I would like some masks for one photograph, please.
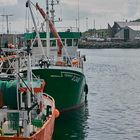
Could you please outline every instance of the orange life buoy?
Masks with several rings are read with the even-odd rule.
[[[78,60],[76,59],[72,59],[72,66],[73,66],[77,67],[78,65]]]
[[[60,114],[59,110],[57,109],[54,110],[55,118],[58,118]]]

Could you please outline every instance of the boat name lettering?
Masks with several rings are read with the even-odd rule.
[[[72,77],[72,81],[79,83],[78,82],[80,81],[80,77],[74,76]]]
[[[50,77],[57,78],[62,78],[63,76],[62,72],[60,75],[50,75]]]
[[[66,73],[64,73],[64,76],[67,77],[73,77],[73,75]]]

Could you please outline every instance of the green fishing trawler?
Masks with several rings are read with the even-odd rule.
[[[63,111],[73,109],[81,106],[85,104],[87,93],[87,85],[85,76],[83,72],[83,61],[84,57],[82,58],[81,59],[80,52],[77,51],[78,47],[78,41],[80,37],[80,33],[76,32],[72,32],[66,31],[68,32],[60,32],[59,34],[65,46],[62,51],[63,52],[62,59],[58,60],[57,56],[57,52],[58,48],[57,49],[57,44],[54,39],[52,33],[51,36],[52,40],[50,42],[52,41],[56,46],[51,46],[50,49],[50,56],[53,56],[53,58],[49,60],[47,59],[46,61],[41,58],[41,56],[39,60],[36,56],[41,53],[41,49],[37,46],[34,45],[32,49],[33,54],[32,57],[33,57],[32,62],[33,63],[32,70],[33,72],[36,76],[44,79],[46,83],[45,91],[52,96],[53,96],[56,102],[56,105],[60,111]],[[25,39],[31,42],[33,42],[34,39],[36,35],[36,33],[25,34]],[[40,33],[40,37],[42,42],[44,41],[46,37],[46,33]],[[43,46],[44,51],[46,51],[47,47]],[[67,54],[65,52],[65,49],[67,49]],[[66,55],[71,54],[68,56]]]
[[[32,71],[34,74],[36,76],[44,79],[46,83],[45,91],[52,96],[53,96],[56,102],[56,105],[60,111],[64,111],[76,108],[81,106],[85,103],[87,95],[88,89],[85,76],[83,72],[83,61],[85,60],[85,56],[81,56],[80,51],[78,51],[78,42],[82,34],[78,31],[74,32],[70,29],[65,30],[67,31],[61,32],[57,32],[52,21],[49,17],[49,15],[45,13],[41,7],[40,7],[37,2],[36,7],[36,8],[40,13],[44,19],[46,23],[47,27],[46,25],[47,30],[43,32],[38,31],[34,18],[33,14],[31,14],[33,21],[35,31],[31,33],[25,33],[24,36],[25,41],[28,48],[32,49]],[[26,71],[26,67],[22,69],[25,75]]]

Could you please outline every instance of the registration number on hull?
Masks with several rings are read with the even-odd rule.
[[[51,75],[51,77],[58,77],[56,78],[60,77],[58,78],[62,77],[60,78],[64,77],[71,78],[71,80],[78,83],[80,80],[81,79],[79,74],[77,74],[69,72],[61,72],[61,74],[59,75]]]

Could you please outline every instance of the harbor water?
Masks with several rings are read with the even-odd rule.
[[[89,89],[88,98],[88,103],[82,108],[69,112],[60,115],[56,122],[55,129],[53,140],[140,140],[140,49],[84,49],[80,52],[86,55],[87,60],[84,65],[84,69]]]

